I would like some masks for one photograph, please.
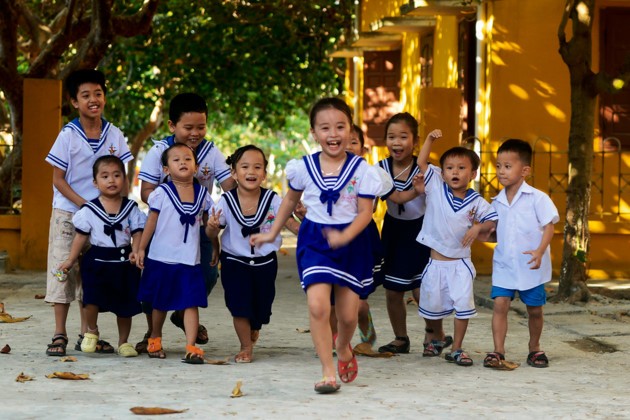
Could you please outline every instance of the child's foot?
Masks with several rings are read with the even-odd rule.
[[[52,339],[50,344],[47,345],[46,355],[51,356],[57,356],[61,357],[66,355],[66,349],[68,342],[68,337],[64,334],[55,334]]]
[[[95,351],[93,352],[100,354],[111,354],[115,352],[114,347],[108,342],[104,340],[99,339],[97,342]],[[83,351],[81,346],[85,335],[79,334],[79,338],[76,343],[74,349],[77,351]]]
[[[120,356],[125,357],[135,357],[139,354],[135,349],[130,343],[123,343],[118,347],[117,352]]]
[[[459,366],[473,366],[473,361],[462,349],[458,349],[458,350],[445,354],[445,361],[452,362]]]
[[[315,392],[323,394],[331,393],[335,392],[340,389],[340,385],[336,381],[336,377],[323,377],[321,381],[315,384],[314,387]]]
[[[380,353],[384,353],[388,352],[398,354],[404,354],[409,353],[410,349],[410,341],[408,336],[396,336],[395,340],[386,345],[379,347],[378,352]]]
[[[533,351],[528,354],[527,360],[527,364],[533,367],[540,368],[545,368],[549,366],[549,361],[544,351]]]
[[[250,336],[252,344],[252,347],[254,347],[259,338],[260,332],[260,330],[252,330]]]
[[[235,357],[235,362],[238,363],[251,363],[252,361],[252,350],[242,349]]]
[[[94,332],[86,332],[82,338],[80,347],[82,352],[89,353],[95,353],[99,339],[98,331]]]
[[[187,352],[185,356],[182,360],[182,362],[190,364],[204,364],[205,362],[203,357],[204,351],[196,346],[190,345],[186,345],[186,352]]]
[[[162,348],[161,337],[157,337],[153,338],[148,338],[148,342],[147,351],[149,357],[154,358],[165,359],[166,355]]]
[[[135,350],[140,354],[143,353],[147,353],[148,341],[149,337],[150,339],[151,334],[150,332],[146,332],[144,336],[142,341],[138,342],[135,346]]]

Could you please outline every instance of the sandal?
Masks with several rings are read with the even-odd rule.
[[[147,353],[148,342],[148,338],[149,340],[151,334],[148,331],[144,336],[142,341],[139,342],[135,344],[135,349],[139,354],[143,353]]]
[[[238,363],[251,363],[252,361],[252,357],[251,352],[241,351],[235,356],[235,362]]]
[[[528,354],[527,359],[527,364],[533,367],[540,368],[545,368],[549,366],[549,361],[544,351],[533,351]]]
[[[323,377],[321,381],[315,384],[314,387],[315,392],[322,394],[326,394],[335,392],[340,389],[340,385],[336,383],[336,378],[327,377]]]
[[[95,353],[104,354],[111,354],[115,352],[114,347],[108,342],[104,340],[98,340],[96,346]],[[74,349],[77,351],[82,351],[81,347],[84,336],[85,335],[79,334],[79,338],[76,343]]]
[[[352,358],[348,361],[344,362],[338,359],[337,365],[338,371],[339,376],[342,382],[349,383],[355,380],[358,374],[358,364],[353,350],[351,345],[349,345],[352,354]]]
[[[130,343],[123,343],[118,347],[117,351],[118,355],[122,356],[123,357],[135,357],[139,355],[139,354],[135,349]]]
[[[441,355],[444,348],[450,346],[453,342],[452,336],[446,336],[444,340],[432,340],[428,343],[425,343],[424,346],[423,357],[435,357]]]
[[[97,344],[99,340],[99,335],[94,333],[86,332],[81,340],[80,348],[82,352],[88,353],[92,353],[96,352]]]
[[[198,331],[195,343],[198,344],[207,344],[209,340],[207,329],[203,325],[199,324]],[[185,332],[185,328],[184,323],[182,318],[180,318],[177,312],[173,312],[170,317],[170,321],[176,326]]]
[[[149,358],[154,358],[165,359],[166,355],[162,348],[161,337],[157,337],[153,338],[148,338],[148,342],[147,351]]]
[[[483,361],[483,366],[487,368],[496,368],[501,366],[503,361],[505,360],[504,354],[496,352],[489,352],[486,356]]]
[[[390,353],[400,354],[405,353],[403,354],[409,353],[410,349],[410,341],[408,336],[395,336],[395,340],[386,345],[379,347],[378,352],[383,353],[389,352]],[[394,341],[401,341],[405,342],[401,345],[394,344]]]
[[[66,349],[68,342],[68,337],[64,334],[55,334],[52,338],[51,343],[47,345],[46,355],[51,356],[57,356],[62,357],[66,355]]]
[[[372,318],[371,312],[368,309],[368,323],[369,321],[368,329],[366,334],[364,334],[362,330],[359,328],[360,338],[362,343],[369,343],[372,347],[375,343],[377,338],[376,335]]]
[[[445,356],[446,361],[454,363],[459,366],[473,366],[473,361],[461,348],[453,352],[449,353],[448,352]]]
[[[203,357],[204,353],[203,350],[195,346],[187,345],[186,348],[186,352],[187,352],[185,356],[182,360],[183,363],[192,364],[204,364],[205,362]]]

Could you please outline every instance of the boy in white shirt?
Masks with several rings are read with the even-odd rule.
[[[473,283],[476,273],[471,260],[470,246],[480,233],[484,234],[494,228],[497,215],[488,203],[476,192],[467,186],[475,177],[480,161],[475,152],[462,147],[455,147],[446,151],[440,158],[440,168],[427,163],[433,141],[443,136],[440,130],[433,130],[428,136],[419,153],[417,163],[424,176],[426,203],[425,220],[416,240],[431,249],[430,259],[421,277],[419,312],[435,335],[442,335],[442,320],[455,311],[453,351],[445,356],[446,360],[461,366],[471,366],[474,362],[461,348],[470,318],[476,316],[473,291]],[[419,181],[417,176],[415,180],[416,186]]]
[[[542,192],[528,185],[525,180],[531,171],[532,148],[526,141],[515,139],[506,140],[499,148],[496,165],[498,180],[504,188],[494,199],[492,205],[499,217],[496,233],[497,245],[494,251],[493,262],[492,289],[491,296],[494,300],[492,324],[494,351],[487,354],[484,363],[484,367],[501,368],[505,359],[505,340],[507,332],[507,314],[517,291],[521,300],[527,305],[530,338],[527,362],[530,366],[540,368],[548,367],[549,362],[544,352],[540,350],[540,339],[543,327],[543,306],[546,302],[545,283],[551,280],[550,244],[554,233],[554,225],[559,219],[558,211],[550,198]]]
[[[54,304],[55,334],[46,351],[48,356],[65,356],[68,342],[66,323],[70,303],[75,300],[82,301],[82,290],[79,272],[77,265],[66,273],[58,272],[58,266],[68,258],[75,233],[72,217],[83,204],[98,197],[99,191],[93,181],[92,165],[99,157],[109,155],[117,156],[124,164],[133,158],[121,131],[102,117],[106,101],[105,77],[102,72],[96,70],[82,69],[71,73],[65,80],[65,86],[72,105],[78,112],[79,116],[63,127],[45,160],[53,167],[53,208],[50,224],[47,269],[47,289],[45,301]],[[108,343],[99,339],[97,353],[114,353],[114,348]],[[81,311],[81,335],[75,349],[80,350],[80,342],[88,327]],[[128,188],[125,182],[122,195],[126,197]]]

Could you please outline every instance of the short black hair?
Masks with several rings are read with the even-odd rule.
[[[516,153],[523,164],[527,166],[531,166],[533,151],[531,145],[527,142],[523,140],[519,139],[508,139],[502,143],[497,152],[497,154],[504,152],[512,152]]]
[[[177,124],[183,114],[192,112],[197,113],[202,113],[208,116],[208,108],[205,99],[201,96],[195,93],[189,92],[181,93],[172,98],[169,105],[169,119],[173,124]]]
[[[440,167],[443,168],[444,162],[447,158],[452,157],[465,157],[469,159],[472,165],[472,170],[475,171],[479,168],[480,163],[480,159],[478,155],[473,151],[464,147],[458,146],[450,149],[443,153],[440,159]]]
[[[249,144],[251,145],[246,145],[239,148],[231,155],[227,157],[226,162],[232,169],[236,169],[236,166],[244,154],[246,152],[251,150],[257,151],[262,155],[264,163],[264,167],[266,171],[268,163],[267,159],[263,150],[256,146]]]
[[[65,87],[66,91],[71,98],[76,100],[80,86],[86,83],[92,83],[100,85],[105,95],[107,92],[105,84],[105,76],[101,71],[93,69],[81,69],[72,72],[65,78]]]
[[[387,137],[387,133],[389,126],[393,123],[397,123],[404,122],[410,128],[413,137],[412,142],[415,143],[418,139],[418,122],[408,111],[403,113],[398,113],[392,116],[387,122],[385,126],[385,140]]]
[[[360,126],[356,125],[358,124],[353,124],[353,126],[352,127],[354,132],[356,133],[360,143],[361,148],[363,148],[365,145],[364,133]]]
[[[124,177],[126,177],[126,171],[125,166],[122,160],[118,157],[114,155],[105,155],[98,158],[93,165],[93,179],[96,180],[99,170],[102,165],[109,164],[114,164],[118,165]]]
[[[314,104],[310,111],[309,116],[310,124],[311,128],[314,128],[315,120],[318,113],[327,109],[335,109],[342,112],[347,116],[350,126],[352,126],[352,113],[350,108],[347,103],[343,100],[339,98],[333,97],[327,97],[319,100]]]
[[[177,142],[170,146],[162,153],[161,158],[161,162],[163,167],[167,167],[168,165],[168,156],[170,151],[176,148],[180,148],[182,147],[191,150],[194,158],[195,165],[199,165],[198,164],[197,156],[195,152],[191,147],[184,143],[177,143]]]

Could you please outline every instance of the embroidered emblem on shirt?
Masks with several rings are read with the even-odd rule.
[[[108,150],[111,155],[114,155],[115,154],[117,150],[114,146],[115,145],[111,144]]]

